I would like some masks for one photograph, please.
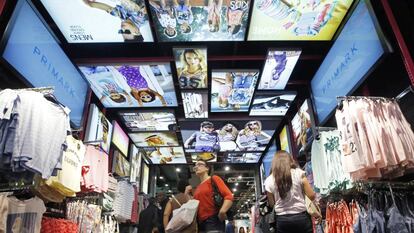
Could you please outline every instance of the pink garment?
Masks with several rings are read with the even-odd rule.
[[[85,189],[101,193],[102,192],[107,192],[108,188],[108,184],[109,176],[108,172],[109,162],[108,155],[102,150],[89,145],[87,148],[82,167],[82,175],[81,184]]]

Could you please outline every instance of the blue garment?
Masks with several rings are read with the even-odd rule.
[[[234,77],[234,79],[233,88],[237,89],[242,88],[251,88],[255,79],[255,77],[244,73],[233,73]]]
[[[357,205],[358,211],[358,219],[356,223],[353,227],[354,233],[368,233],[368,217],[367,213],[363,207],[359,205]]]
[[[232,223],[230,221],[226,226],[225,233],[236,233],[234,231],[234,227]]]

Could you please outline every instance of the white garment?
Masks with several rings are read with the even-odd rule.
[[[9,89],[6,89],[0,92],[0,119],[4,119],[8,120],[10,119],[14,104],[15,101],[19,92],[20,91],[17,91]]]
[[[276,182],[273,175],[270,175],[265,181],[265,188],[268,193],[273,193],[275,200],[275,209],[276,215],[281,215],[302,213],[302,212],[306,211],[305,200],[303,188],[302,178],[305,176],[305,172],[298,168],[296,169],[291,169],[292,182],[292,186],[285,199],[281,199],[278,190]]]
[[[45,180],[50,177],[54,169],[58,168],[63,154],[62,147],[65,141],[68,131],[70,131],[69,112],[65,110],[62,106],[53,103],[44,98],[43,94],[32,91],[19,92],[14,106],[13,113],[17,115],[16,135],[15,135],[12,159],[16,162],[20,161],[24,163],[24,167],[39,172]]]
[[[44,203],[40,198],[36,197],[23,201],[18,200],[16,197],[8,197],[9,203],[7,219],[7,232],[30,232],[39,233],[41,228],[41,222],[43,214],[46,210]]]

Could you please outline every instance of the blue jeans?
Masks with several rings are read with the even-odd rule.
[[[225,223],[219,220],[218,215],[213,215],[204,221],[200,223],[199,224],[199,228],[200,232],[209,233],[224,233],[225,231]]]

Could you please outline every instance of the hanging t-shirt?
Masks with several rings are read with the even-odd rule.
[[[49,101],[40,93],[32,91],[26,91],[18,94],[12,114],[17,114],[18,118],[16,128],[16,135],[14,141],[14,145],[12,158],[15,163],[23,166],[24,168],[35,171],[41,174],[43,178],[49,178],[52,174],[55,168],[59,168],[59,162],[62,156],[62,145],[64,144],[67,133],[70,129],[69,116],[70,110],[59,105]]]
[[[62,165],[62,170],[58,171],[57,176],[50,177],[46,182],[46,184],[54,188],[61,193],[66,196],[75,196],[77,192],[81,192],[80,186],[82,163],[85,155],[86,149],[82,142],[82,141],[77,140],[70,135],[66,139],[67,148],[63,154]]]
[[[46,210],[46,208],[43,201],[37,197],[36,197],[23,201],[18,200],[16,197],[8,197],[9,205],[7,219],[7,233],[39,233],[41,228],[41,222],[43,214]]]
[[[100,149],[98,149],[93,146],[89,145],[87,147],[85,156],[83,162],[82,169],[82,173],[81,185],[87,189],[91,191],[99,192],[99,193],[108,191],[108,169],[109,163],[108,156],[105,152]]]
[[[5,228],[7,223],[8,207],[9,203],[8,202],[7,194],[1,194],[0,197],[0,233],[4,233],[6,232],[6,228]]]

